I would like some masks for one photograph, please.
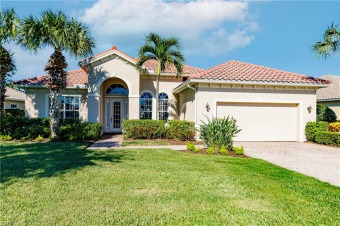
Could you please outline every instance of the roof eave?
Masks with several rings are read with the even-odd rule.
[[[177,93],[181,91],[186,88],[187,85],[193,83],[201,83],[220,84],[233,84],[252,85],[264,85],[281,86],[285,86],[304,87],[309,87],[322,88],[331,86],[328,84],[318,84],[298,83],[290,83],[270,82],[265,82],[245,81],[238,81],[222,80],[218,80],[200,79],[189,79],[177,87],[173,90],[173,93]]]
[[[19,84],[15,86],[18,86],[16,87],[23,88],[41,88],[45,89],[49,87],[46,85],[42,85],[26,84]],[[77,84],[79,85],[74,85],[65,87],[64,89],[86,89],[89,87],[85,84]]]
[[[340,101],[340,98],[330,98],[328,99],[317,99],[317,102],[329,102],[336,101]]]
[[[115,50],[111,50],[97,57],[89,58],[79,62],[80,63],[78,63],[80,67],[85,67],[95,62],[100,61],[100,60],[115,54],[116,55],[123,58],[124,59],[128,61],[133,64],[136,64],[136,61],[133,59],[123,54],[119,51]]]

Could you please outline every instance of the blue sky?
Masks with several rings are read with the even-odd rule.
[[[65,1],[32,1],[0,0],[0,9],[14,7],[19,17],[24,17],[30,14],[38,16],[43,9],[61,10],[70,16],[88,25],[97,43],[94,53],[99,53],[115,45],[121,50],[136,58],[139,46],[143,44],[145,35],[151,31],[166,36],[175,36],[180,38],[182,45],[182,50],[186,57],[186,64],[203,68],[208,68],[230,60],[237,60],[316,77],[324,75],[340,75],[340,54],[334,55],[327,59],[319,58],[311,51],[311,46],[317,41],[321,41],[323,32],[332,22],[340,27],[340,1],[224,1],[220,0],[212,1],[155,1],[151,0],[139,1],[108,0],[88,1]],[[44,74],[43,68],[53,50],[49,48],[42,49],[36,54],[31,54],[10,43],[9,47],[14,53],[17,67],[17,71],[13,78],[15,80]],[[68,70],[77,69],[77,62],[81,60],[72,58],[66,54],[69,65]]]

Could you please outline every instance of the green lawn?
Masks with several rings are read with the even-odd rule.
[[[165,140],[156,140],[158,139],[148,140],[137,139],[135,140],[124,140],[122,144],[122,146],[157,146],[168,145],[170,144],[169,141]]]
[[[130,149],[126,150],[96,151],[86,150],[84,144],[74,143],[1,143],[1,201],[0,225],[204,225],[340,225],[340,188],[316,180],[275,166],[260,160],[218,156],[198,155],[167,150],[142,150]]]

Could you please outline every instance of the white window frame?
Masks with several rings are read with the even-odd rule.
[[[170,101],[169,94],[165,92],[160,92],[158,98],[159,116],[159,120],[165,120],[167,121],[169,117],[169,105]],[[165,106],[162,105],[162,102],[160,101],[164,100],[162,101],[167,100],[167,103],[166,110],[164,110],[161,108]],[[168,113],[168,117],[165,119],[161,119],[161,113]],[[160,96],[161,94],[165,94],[167,97],[167,99],[161,99]]]
[[[153,93],[147,90],[146,90],[142,92],[141,91],[140,97],[140,101],[139,99],[140,103],[139,114],[139,118],[142,119],[141,116],[142,108],[141,110],[142,106],[141,102],[142,96],[143,95],[146,93],[149,93],[151,96],[151,104],[152,104],[151,108],[151,118],[147,118],[149,119],[153,119],[154,105],[155,105],[154,102],[154,97]],[[145,112],[150,112],[150,111],[142,111]],[[144,117],[143,119],[145,119]]]
[[[79,99],[79,117],[77,118],[82,118],[81,115],[81,105],[82,97],[81,95],[67,94],[62,94],[61,97],[78,97]],[[50,104],[49,97],[50,93],[47,93],[46,96],[46,112],[45,110],[46,118],[50,117],[49,116],[49,110]],[[65,112],[64,107],[65,109],[65,104],[63,104],[63,106],[61,110],[62,116],[62,118],[65,118]]]

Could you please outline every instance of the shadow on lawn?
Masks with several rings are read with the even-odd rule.
[[[99,161],[103,161],[115,163],[119,163],[124,155],[122,152],[110,151],[105,152],[95,151],[85,149],[86,144],[62,142],[51,142],[47,143],[31,143],[1,144],[1,183],[8,182],[14,179],[20,178],[37,177],[49,177],[65,173],[69,171],[89,166],[97,165]]]

